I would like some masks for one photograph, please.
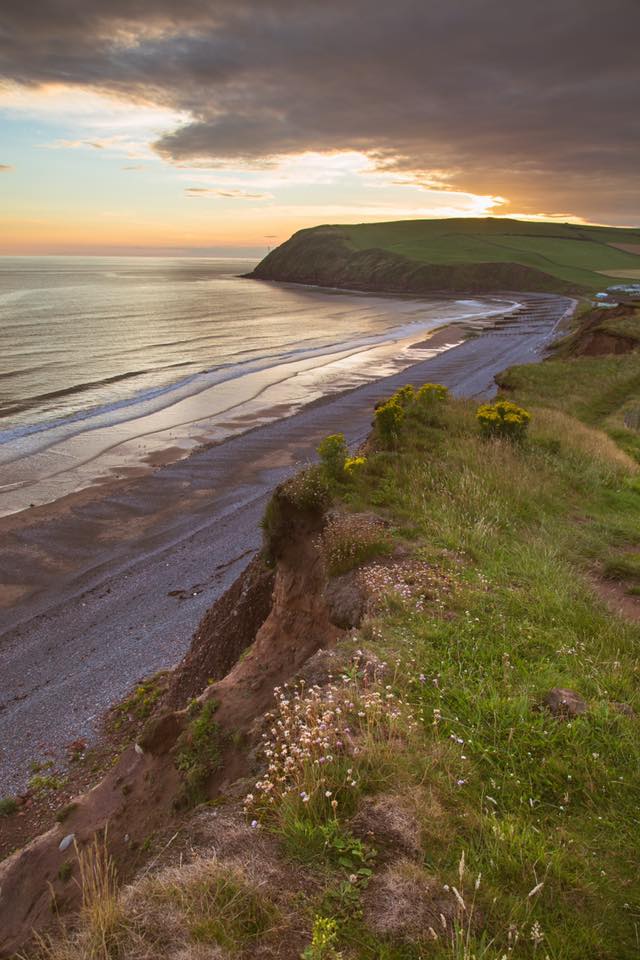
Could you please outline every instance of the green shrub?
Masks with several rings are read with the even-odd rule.
[[[337,819],[330,819],[325,823],[317,824],[304,817],[291,815],[283,817],[280,833],[286,852],[293,858],[302,862],[321,863],[332,868],[346,871],[348,875],[364,883],[368,881],[372,874],[372,868],[376,855],[376,851],[340,825]]]
[[[392,448],[396,446],[399,439],[400,433],[405,416],[405,411],[403,407],[395,398],[391,399],[377,408],[375,414],[375,426],[378,437],[383,447],[388,448]]]
[[[414,412],[419,416],[420,420],[430,425],[435,426],[439,425],[439,415],[449,396],[449,392],[447,388],[440,384],[426,383],[419,388],[416,395],[416,400],[414,406]]]
[[[44,793],[48,791],[56,791],[60,789],[64,786],[65,782],[62,778],[52,774],[35,774],[28,780],[28,789],[35,793]]]
[[[165,689],[166,671],[159,671],[158,673],[138,684],[130,695],[113,709],[111,723],[113,730],[117,732],[127,723],[132,723],[136,724],[146,719],[151,715]]]
[[[440,384],[426,383],[421,386],[417,392],[416,399],[420,404],[443,403],[447,401],[449,397],[449,392],[448,388]]]
[[[0,800],[0,816],[9,816],[13,814],[17,811],[18,807],[17,801],[12,797],[6,797],[1,799]]]
[[[367,458],[362,456],[357,456],[356,457],[348,458],[345,462],[344,469],[347,479],[354,479],[364,468],[367,462]]]
[[[176,759],[176,766],[182,775],[184,783],[183,803],[192,806],[205,801],[207,779],[220,764],[220,739],[218,725],[214,718],[218,705],[215,700],[210,700],[201,705],[196,705],[197,714],[180,737]]]
[[[411,384],[407,384],[397,390],[395,393],[390,399],[396,402],[401,406],[405,408],[410,407],[414,402],[416,397],[416,393],[414,388]]]
[[[320,457],[322,473],[329,482],[338,482],[344,479],[345,475],[345,466],[348,455],[348,448],[343,433],[326,436],[317,448],[317,452]]]
[[[524,409],[509,400],[499,400],[494,403],[481,405],[476,412],[476,417],[479,423],[482,435],[488,438],[495,437],[519,441],[523,440],[526,434],[531,415]]]

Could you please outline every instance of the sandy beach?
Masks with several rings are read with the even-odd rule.
[[[2,628],[0,635],[0,777],[6,794],[23,789],[31,760],[63,757],[65,745],[77,737],[94,738],[98,718],[140,678],[177,663],[187,648],[193,631],[205,610],[232,582],[260,543],[259,522],[267,497],[275,485],[314,456],[315,447],[325,434],[343,431],[352,447],[363,441],[369,431],[374,403],[404,383],[443,382],[457,395],[482,398],[492,392],[494,375],[509,365],[539,358],[556,325],[573,303],[563,297],[522,295],[520,316],[461,342],[459,331],[444,327],[433,337],[403,344],[394,356],[375,358],[382,372],[377,379],[359,386],[347,380],[335,393],[302,407],[295,396],[275,393],[268,411],[238,410],[245,432],[237,433],[238,419],[219,422],[220,437],[193,436],[194,443],[177,449],[164,434],[161,443],[146,452],[146,465],[134,460],[79,490],[66,492],[51,502],[1,518]]]

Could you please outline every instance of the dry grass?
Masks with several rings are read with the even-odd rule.
[[[394,857],[403,855],[411,859],[419,859],[422,855],[420,810],[425,804],[423,792],[415,789],[401,793],[382,794],[377,796],[364,798],[350,824],[351,832],[373,844],[379,854]]]
[[[73,929],[63,925],[59,935],[38,939],[35,956],[44,960],[115,960],[123,955],[126,945],[136,938],[135,929],[128,911],[119,896],[115,867],[108,851],[106,839],[96,839],[88,849],[80,851],[76,847],[82,896],[82,907]]]
[[[283,919],[271,893],[271,871],[264,871],[260,881],[236,863],[219,861],[209,856],[199,856],[191,863],[165,868],[118,891],[115,872],[104,843],[96,841],[89,851],[79,853],[83,906],[73,925],[62,925],[58,933],[39,940],[29,960],[157,960],[160,956],[184,960],[220,958],[246,953],[259,940],[271,936]]]
[[[232,952],[241,949],[274,929],[279,919],[279,912],[261,885],[250,879],[242,869],[207,858],[199,858],[187,866],[170,868],[155,876],[148,877],[129,893],[132,908],[144,914],[145,939],[186,948],[195,942],[219,947]]]
[[[638,463],[617,445],[605,432],[588,426],[561,411],[548,408],[536,408],[535,413],[534,428],[536,437],[557,441],[561,446],[593,462],[606,472],[610,472],[613,477],[619,478],[624,475],[637,474],[640,469]]]
[[[416,942],[442,939],[449,940],[454,937],[454,924],[459,910],[454,894],[443,886],[442,882],[430,875],[420,866],[412,861],[404,859],[391,864],[374,878],[364,898],[364,912],[366,923],[377,935],[403,941]]]

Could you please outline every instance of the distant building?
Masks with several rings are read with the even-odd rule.
[[[591,302],[594,307],[609,309],[618,306],[619,301],[615,299],[607,292],[599,292],[594,295],[594,298]]]
[[[628,284],[618,284],[608,287],[606,292],[608,297],[618,303],[636,304],[640,304],[640,283],[630,283]],[[598,293],[597,297],[601,296]]]

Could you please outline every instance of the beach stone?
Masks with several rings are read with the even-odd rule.
[[[59,845],[59,851],[63,852],[69,848],[73,842],[75,838],[75,834],[71,833],[63,838]]]
[[[327,608],[329,620],[333,625],[346,630],[356,628],[360,625],[365,611],[365,597],[359,584],[356,570],[329,580],[324,592],[324,597]]]
[[[554,688],[545,695],[542,701],[542,706],[546,708],[555,716],[559,718],[570,719],[586,714],[589,709],[588,703],[576,692],[565,688]]]

